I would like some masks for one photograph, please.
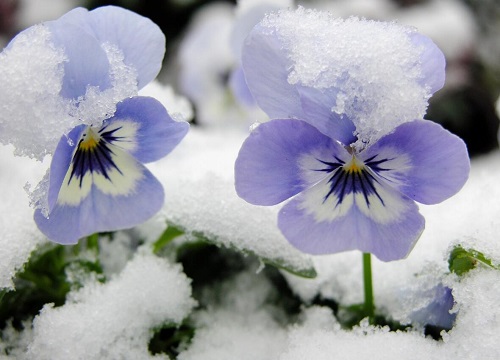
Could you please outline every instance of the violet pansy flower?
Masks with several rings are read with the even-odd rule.
[[[35,220],[39,229],[51,240],[64,244],[75,243],[78,239],[96,232],[110,231],[132,227],[141,223],[148,219],[161,209],[164,199],[164,192],[161,184],[142,163],[146,163],[158,160],[167,154],[180,142],[187,132],[188,124],[174,121],[160,103],[153,98],[136,96],[119,102],[113,117],[104,120],[101,126],[79,125],[66,136],[62,137],[56,149],[51,163],[48,196],[49,216],[45,216],[40,208],[35,211]]]
[[[23,50],[24,37],[36,37],[54,55],[49,54],[45,73],[55,68],[55,82],[60,81],[58,94],[47,91],[47,107],[53,102],[59,106],[54,117],[60,117],[57,130],[60,138],[50,149],[53,134],[40,134],[40,149],[52,155],[46,190],[42,191],[34,217],[37,226],[49,239],[62,244],[73,244],[83,237],[99,232],[130,228],[143,222],[156,213],[163,205],[164,193],[160,183],[143,164],[158,160],[170,152],[184,137],[189,127],[187,123],[174,121],[163,106],[153,98],[137,96],[137,91],[155,78],[161,67],[165,49],[165,39],[160,29],[148,19],[122,8],[110,6],[91,11],[81,8],[74,9],[57,20],[44,23],[28,29],[12,41],[6,51],[5,58]],[[37,105],[41,112],[46,111],[44,102],[40,101]],[[48,75],[34,72],[34,78]],[[33,66],[37,67],[37,58],[33,57]],[[29,145],[21,144],[30,151]]]
[[[243,67],[248,85],[258,104],[273,120],[259,125],[243,144],[235,164],[235,184],[238,195],[250,203],[269,206],[290,199],[278,214],[278,226],[288,241],[302,251],[313,254],[334,253],[356,249],[373,254],[383,261],[397,260],[407,256],[424,229],[424,220],[415,202],[436,204],[455,194],[465,183],[469,170],[468,154],[463,141],[433,122],[421,119],[427,105],[427,99],[444,84],[444,56],[428,38],[396,25],[352,19],[342,21],[321,13],[309,12],[299,8],[296,12],[282,12],[270,16],[253,30],[246,42],[243,52]],[[407,53],[405,57],[397,58],[400,52]]]

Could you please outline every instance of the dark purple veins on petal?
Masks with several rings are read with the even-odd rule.
[[[89,135],[85,133],[79,141],[78,145],[72,160],[72,169],[68,184],[74,179],[79,180],[79,186],[82,187],[83,179],[88,172],[102,174],[107,180],[112,181],[108,173],[115,168],[122,175],[121,171],[114,161],[112,157],[115,154],[110,147],[110,143],[111,141],[120,139],[120,137],[114,137],[113,134],[117,129],[111,131],[102,133],[98,139],[94,140],[88,140],[87,138]],[[104,128],[99,131],[100,133]]]
[[[357,194],[362,194],[367,206],[370,207],[371,196],[375,196],[379,200],[381,204],[385,206],[385,202],[378,192],[376,185],[380,183],[382,177],[377,175],[382,172],[392,170],[383,166],[383,164],[393,159],[381,159],[377,160],[378,154],[362,162],[354,158],[348,163],[337,157],[332,162],[316,159],[326,167],[313,170],[331,174],[328,180],[329,189],[323,200],[324,204],[333,194],[336,200],[335,207],[339,206],[344,200],[346,196]]]

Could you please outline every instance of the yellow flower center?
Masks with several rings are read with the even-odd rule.
[[[100,138],[100,136],[94,131],[93,131],[91,127],[88,127],[85,133],[83,134],[82,139],[79,145],[79,149],[83,151],[90,151],[96,148],[99,142]]]
[[[359,161],[353,154],[352,157],[351,161],[350,161],[346,163],[342,166],[343,170],[349,174],[357,173],[361,173],[365,166],[363,162]]]

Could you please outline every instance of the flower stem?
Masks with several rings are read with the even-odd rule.
[[[365,301],[364,305],[365,307],[365,311],[369,319],[370,323],[373,323],[374,319],[374,312],[375,308],[374,304],[373,287],[372,282],[371,259],[371,253],[363,253],[363,267],[364,289]]]

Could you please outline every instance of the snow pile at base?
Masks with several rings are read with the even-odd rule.
[[[241,360],[276,359],[281,352],[286,343],[286,330],[277,320],[278,311],[267,302],[273,295],[278,296],[272,284],[261,274],[250,271],[241,273],[205,294],[205,300],[208,304],[208,309],[195,314],[198,329],[193,340],[188,349],[177,356],[179,360],[232,360],[236,359]]]
[[[373,268],[376,309],[401,322],[432,301],[428,291],[440,283],[452,289],[457,314],[454,327],[439,341],[423,337],[421,329],[409,332],[393,332],[363,324],[351,331],[341,329],[330,309],[315,306],[304,308],[297,318],[287,318],[272,299],[277,291],[262,275],[247,271],[223,284],[213,283],[206,295],[208,306],[194,311],[188,280],[178,267],[149,255],[138,255],[127,262],[127,251],[117,266],[125,262],[125,270],[106,284],[90,283],[79,292],[72,294],[69,302],[60,308],[46,307],[35,321],[33,331],[26,329],[21,335],[6,329],[0,346],[29,347],[31,352],[10,352],[21,360],[23,353],[28,358],[74,359],[84,352],[86,358],[148,358],[147,345],[152,329],[166,322],[178,322],[189,314],[196,324],[196,333],[190,345],[177,357],[182,360],[239,359],[271,360],[319,359],[346,359],[354,356],[358,359],[495,359],[500,357],[496,335],[500,330],[500,310],[497,303],[500,296],[500,272],[479,267],[462,278],[447,274],[447,257],[452,246],[456,244],[475,248],[497,262],[500,257],[499,241],[500,221],[494,215],[500,213],[500,151],[472,161],[471,178],[462,191],[442,204],[420,207],[426,218],[426,230],[408,259],[384,264],[374,259]],[[311,261],[294,252],[276,230],[276,210],[248,205],[232,194],[232,162],[244,134],[202,132],[195,128],[169,157],[151,167],[165,185],[166,201],[163,217],[176,220],[192,229],[196,228],[218,236],[218,244],[252,250],[259,254],[284,256],[292,262]],[[354,251],[335,255],[313,257],[318,277],[310,281],[286,274],[288,282],[296,293],[307,303],[317,296],[336,300],[344,306],[362,302],[361,254]],[[4,209],[5,223],[16,221],[14,213]],[[124,249],[128,240],[123,232]]]
[[[191,297],[190,280],[183,274],[180,266],[170,264],[166,260],[147,254],[139,254],[132,259],[118,276],[105,284],[95,282],[87,284],[77,292],[70,294],[69,300],[63,307],[55,308],[48,304],[34,320],[33,339],[27,353],[27,358],[46,359],[147,359],[151,357],[148,351],[148,344],[154,328],[169,323],[180,323],[189,313],[196,303]]]
[[[325,309],[313,310],[306,322],[291,329],[286,350],[278,359],[283,360],[309,359],[324,360],[355,358],[361,360],[431,359],[442,360],[465,359],[497,359],[500,355],[500,349],[495,335],[500,329],[500,313],[497,302],[500,295],[500,287],[494,285],[500,281],[499,271],[483,270],[475,270],[459,282],[455,282],[453,293],[457,303],[458,313],[455,326],[451,331],[443,333],[443,342],[438,342],[430,338],[424,338],[420,332],[389,332],[388,328],[375,328],[364,323],[350,331],[342,330],[333,317],[329,318],[330,324],[327,323],[328,315]]]
[[[305,315],[305,320],[303,324],[292,328],[289,333],[287,347],[278,360],[296,360],[309,359],[320,360],[353,359],[362,360],[366,359],[381,360],[406,359],[410,360],[425,359],[443,359],[441,352],[438,356],[436,352],[439,348],[439,344],[431,339],[426,339],[421,335],[417,333],[389,332],[388,328],[375,328],[364,323],[350,331],[342,330],[328,308],[310,308]]]

